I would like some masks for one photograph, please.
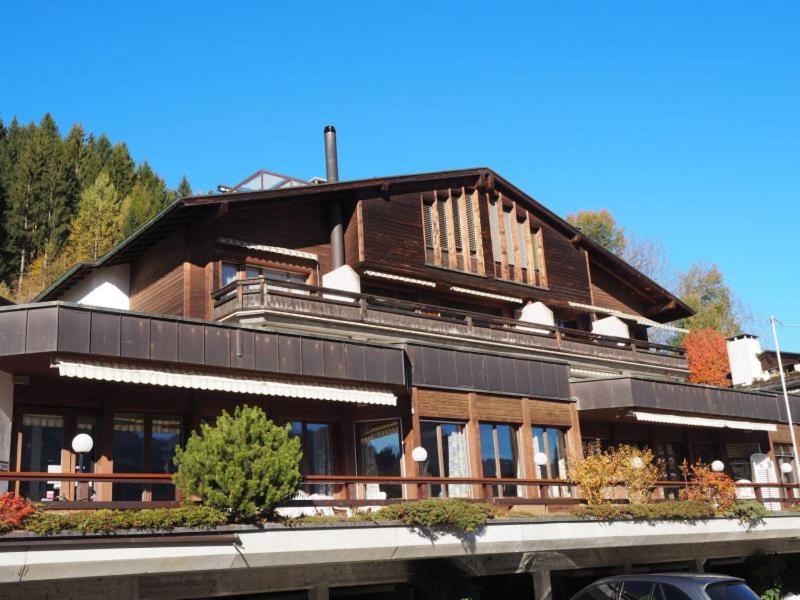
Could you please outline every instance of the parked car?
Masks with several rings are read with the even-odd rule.
[[[742,579],[723,575],[686,573],[664,573],[664,574],[630,575],[613,576],[596,581],[576,594],[571,600],[758,600],[758,596],[752,591]]]

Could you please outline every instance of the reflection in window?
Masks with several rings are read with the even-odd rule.
[[[564,431],[557,428],[533,427],[533,448],[534,454],[541,452],[547,456],[547,462],[543,465],[536,465],[538,479],[567,479],[567,457]],[[549,487],[548,492],[554,496],[568,496],[571,488],[565,487]]]
[[[143,473],[145,446],[144,419],[143,415],[116,414],[114,418],[113,445],[114,473]],[[143,484],[114,484],[112,498],[114,500],[137,501],[142,500]]]
[[[480,423],[480,430],[481,452],[483,471],[483,476],[493,478],[517,478],[519,474],[519,468],[517,434],[516,426],[504,424]],[[502,497],[519,495],[515,485],[504,485],[502,486],[495,486],[494,493]]]
[[[329,424],[294,421],[290,424],[292,428],[290,435],[300,438],[303,455],[301,465],[301,474],[306,475],[330,475],[332,471],[331,429]],[[312,485],[304,487],[308,492],[327,495],[331,495],[332,489],[330,485]]]
[[[176,448],[182,444],[183,430],[183,423],[181,417],[153,417],[152,428],[151,468],[153,473],[173,473],[177,470],[173,460]],[[152,486],[152,500],[175,500],[175,489],[173,484],[157,484]]]
[[[229,284],[234,282],[237,278],[238,272],[238,266],[235,264],[222,262],[221,279],[221,284],[223,287]]]
[[[357,456],[357,471],[359,475],[378,476],[401,476],[401,443],[399,422],[395,420],[385,420],[383,421],[359,422],[355,424],[355,429]],[[381,496],[381,492],[385,492],[388,498],[402,498],[402,490],[400,484],[366,484],[366,499],[376,499]]]
[[[421,464],[421,472],[422,476],[441,477],[469,477],[468,454],[465,427],[464,423],[454,423],[422,420],[421,425],[422,446],[427,452],[427,459]],[[429,486],[431,497],[467,497],[469,493],[469,486],[464,484],[455,484],[446,486],[436,485]]]
[[[33,414],[24,414],[22,426],[23,448],[22,447],[21,466],[23,471],[46,472],[61,472],[61,455],[63,444],[63,438],[64,418],[59,415]],[[61,482],[51,481],[40,481],[36,482],[21,482],[20,491],[23,496],[32,500],[50,500],[57,499],[62,495]]]

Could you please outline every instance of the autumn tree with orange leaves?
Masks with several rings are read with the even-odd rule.
[[[725,337],[718,331],[712,328],[705,328],[690,331],[684,336],[683,345],[686,350],[686,358],[690,372],[689,381],[694,383],[724,387],[731,387],[731,381],[728,376],[729,372],[729,364]]]

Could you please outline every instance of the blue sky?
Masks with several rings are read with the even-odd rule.
[[[74,3],[14,3],[3,6],[4,49],[0,57],[0,118],[38,119],[49,110],[65,130],[73,121],[127,143],[138,162],[145,159],[174,186],[184,172],[198,191],[235,182],[261,166],[301,177],[324,174],[321,129],[328,122],[337,126],[342,178],[351,178],[488,165],[562,215],[583,208],[608,208],[629,231],[664,241],[675,267],[684,268],[693,261],[716,262],[741,298],[757,313],[800,325],[800,278],[797,265],[800,170],[800,38],[797,34],[800,3],[690,2],[374,3],[160,2],[142,2],[89,7]],[[781,331],[784,348],[800,350],[800,328]]]

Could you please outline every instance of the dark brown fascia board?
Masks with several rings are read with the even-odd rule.
[[[373,178],[279,189],[237,193],[190,196],[177,201],[168,207],[133,235],[100,259],[89,270],[108,264],[118,264],[125,254],[133,254],[129,250],[137,240],[145,245],[149,239],[145,235],[158,232],[158,226],[180,208],[225,204],[229,208],[277,199],[291,199],[305,196],[320,197],[336,197],[344,194],[374,189],[375,196],[385,195],[390,187],[394,190],[415,187],[433,182],[460,181],[463,185],[488,189],[503,189],[508,193],[521,198],[532,207],[539,216],[544,218],[592,253],[592,258],[607,262],[611,269],[619,269],[644,284],[645,290],[655,291],[655,296],[644,294],[648,298],[654,297],[663,302],[676,302],[677,309],[657,315],[654,320],[665,322],[693,314],[691,308],[661,286],[609,251],[585,236],[565,220],[486,166],[466,169]],[[48,300],[68,282],[64,281],[60,284],[53,284],[33,301]],[[639,288],[631,286],[641,293]]]
[[[0,357],[15,357],[28,355],[83,356],[109,360],[123,360],[141,364],[159,364],[220,372],[266,373],[284,376],[295,376],[387,386],[397,389],[407,389],[408,373],[404,349],[399,346],[350,341],[332,337],[292,333],[213,321],[105,308],[55,301],[4,307],[0,308],[0,339],[6,338],[10,342],[0,346]],[[231,333],[243,332],[249,335],[264,335],[296,340],[300,350],[299,371],[283,369],[283,362],[276,357],[276,369],[259,368],[255,339],[253,345],[252,367],[235,364],[230,344],[236,343]],[[307,370],[302,351],[305,341],[342,346],[342,353],[353,352],[357,358],[361,353],[364,358],[363,378],[347,372],[346,358],[342,358],[341,376],[316,372],[319,366]],[[118,332],[114,323],[106,334],[98,333],[100,322],[96,315],[107,324],[118,318],[121,328],[125,317],[150,321],[145,340],[128,340],[145,343],[147,355],[124,353],[122,328]],[[152,322],[161,324],[170,323],[175,325],[175,339],[166,343],[173,352],[175,357],[164,357],[154,341]],[[221,364],[217,361],[209,361],[205,339],[210,328],[212,340],[217,341],[214,331],[225,331],[229,344],[227,350],[221,347],[216,349],[218,356],[229,355],[229,364]],[[201,361],[181,359],[183,332],[202,340],[202,349],[196,349],[203,357]],[[367,349],[383,354],[383,380],[370,375]],[[118,344],[99,350],[96,344],[105,344],[105,340],[114,338],[117,333]],[[243,363],[252,360],[241,355],[235,358]],[[31,319],[30,312],[40,313],[37,318]],[[156,335],[164,336],[163,329],[157,329]],[[144,335],[137,327],[130,327],[140,335]],[[316,351],[324,358],[326,349]],[[81,320],[75,321],[79,314],[86,314]],[[397,363],[389,362],[395,354]]]
[[[589,410],[603,410],[610,409],[627,410],[637,408],[649,410],[698,415],[723,416],[778,423],[786,423],[787,419],[782,415],[783,409],[783,399],[779,394],[750,389],[724,388],[702,385],[679,381],[673,381],[641,376],[623,376],[587,379],[570,383],[570,389],[597,384],[616,382],[629,383],[632,400],[634,391],[633,382],[653,383],[675,387],[682,387],[697,390],[709,390],[738,395],[742,397],[750,397],[757,396],[763,398],[763,402],[777,402],[777,411],[781,414],[777,420],[771,420],[751,415],[741,415],[735,416],[704,412],[700,410],[691,413],[684,410],[666,406],[652,407],[638,406],[634,404],[621,406],[610,405],[602,407],[597,407]],[[800,411],[800,395],[790,394],[789,398],[793,405],[793,414]]]

